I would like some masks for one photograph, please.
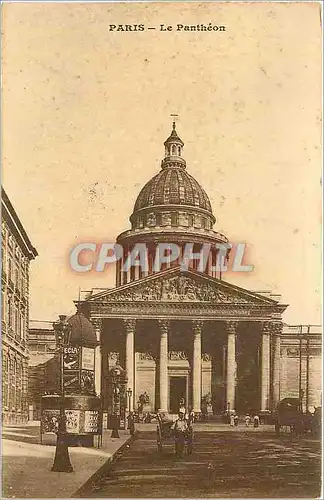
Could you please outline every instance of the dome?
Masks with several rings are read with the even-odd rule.
[[[140,192],[134,206],[134,212],[147,208],[155,206],[168,205],[183,205],[202,209],[212,213],[210,201],[205,191],[200,185],[192,176],[188,174],[184,168],[174,167],[171,165],[166,167],[150,180],[146,184]]]
[[[73,345],[93,346],[97,344],[97,340],[96,335],[94,328],[92,324],[81,312],[78,312],[69,318],[68,318],[67,322],[71,328],[70,339],[70,344]]]

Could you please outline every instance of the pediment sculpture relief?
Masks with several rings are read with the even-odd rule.
[[[122,292],[117,292],[105,298],[105,300],[122,302],[127,301],[146,301],[199,302],[232,303],[249,303],[250,301],[238,294],[225,292],[220,290],[215,286],[211,284],[197,281],[185,276],[177,276],[163,280],[157,280],[151,283],[140,285],[130,290]]]

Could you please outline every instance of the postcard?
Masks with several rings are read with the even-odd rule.
[[[2,2],[2,440],[3,498],[320,498],[321,490],[322,337],[321,305],[322,27],[322,3],[313,1],[267,2],[40,2]]]

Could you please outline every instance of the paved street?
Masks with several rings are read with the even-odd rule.
[[[120,430],[120,439],[114,439],[110,437],[112,431],[105,431],[103,435],[103,444],[101,448],[69,447],[69,453],[74,470],[71,474],[60,472],[51,472],[55,453],[56,435],[47,433],[43,437],[43,445],[40,444],[39,426],[26,426],[3,427],[2,431],[2,493],[4,498],[69,498],[101,467],[110,459],[129,438],[129,432]]]
[[[101,480],[81,493],[81,497],[123,497],[182,497],[193,498],[197,497],[272,498],[297,497],[312,498],[320,496],[320,442],[315,440],[293,438],[287,434],[278,439],[270,427],[266,430],[247,430],[243,428],[235,429],[214,430],[208,426],[204,432],[201,425],[195,432],[195,447],[192,455],[178,459],[174,456],[172,443],[167,444],[162,455],[157,451],[155,433],[152,426],[149,431],[141,431],[133,443],[113,465]]]

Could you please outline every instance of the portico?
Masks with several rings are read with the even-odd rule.
[[[146,391],[150,397],[149,410],[173,411],[177,399],[186,398],[186,404],[199,414],[201,410],[201,401],[203,396],[210,393],[213,404],[215,414],[227,408],[246,411],[250,408],[269,409],[276,404],[278,396],[278,334],[282,326],[280,315],[286,306],[279,304],[277,299],[262,296],[192,270],[183,271],[179,268],[172,268],[125,285],[90,296],[79,305],[95,325],[100,339],[102,370],[98,370],[105,405],[110,405],[105,392],[109,370],[117,362],[126,367],[128,386],[132,391],[131,409],[135,408],[140,394]]]

